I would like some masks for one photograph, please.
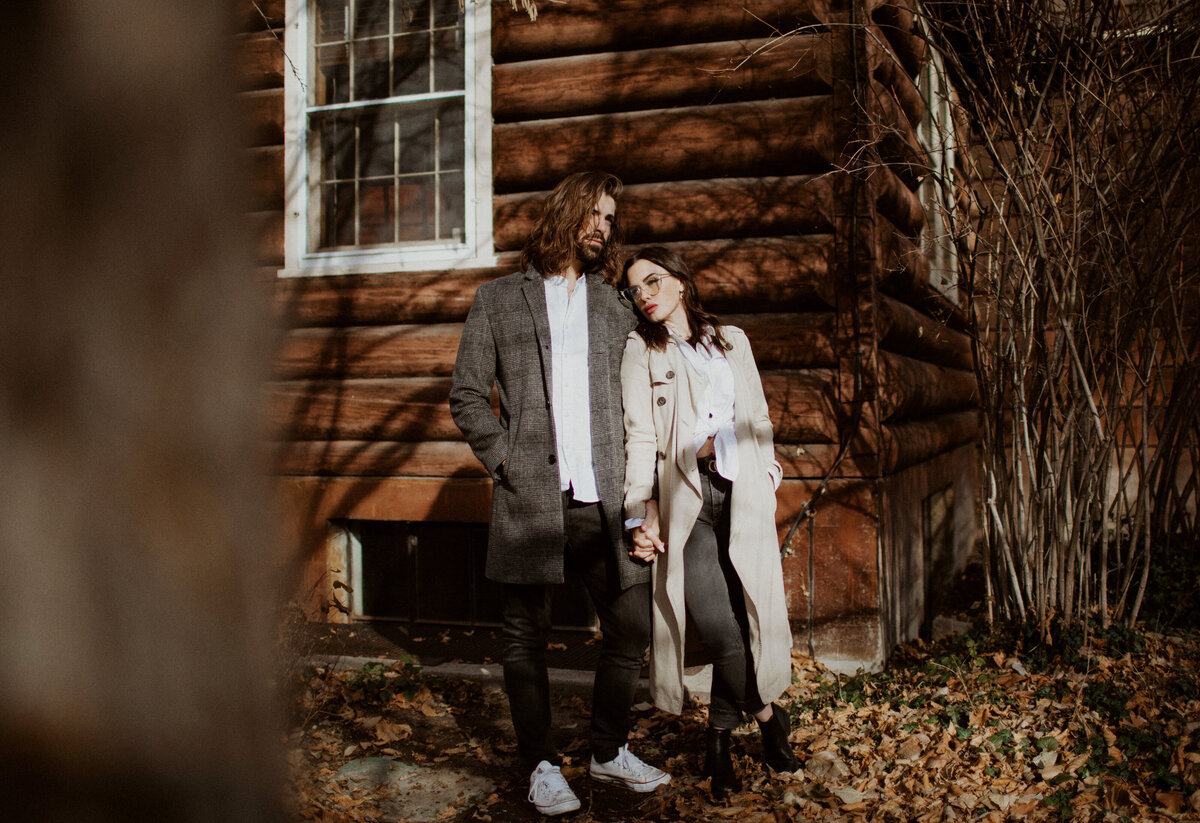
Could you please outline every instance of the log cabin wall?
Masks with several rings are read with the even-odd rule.
[[[924,284],[916,242],[921,220],[912,170],[922,161],[910,131],[921,111],[908,62],[920,59],[900,6],[847,5],[819,0],[668,0],[654,5],[626,0],[541,3],[536,23],[501,1],[492,4],[494,243],[501,264],[490,269],[278,279],[274,285],[283,333],[268,397],[277,443],[283,513],[303,566],[299,589],[312,616],[337,616],[325,609],[346,582],[332,518],[487,522],[490,483],[450,419],[446,397],[460,330],[478,284],[510,272],[547,190],[570,171],[593,167],[618,173],[627,186],[619,210],[630,248],[656,242],[676,247],[696,272],[706,307],[746,330],[753,344],[775,426],[777,455],[784,467],[777,516],[781,536],[825,479],[829,489],[793,541],[784,566],[797,645],[844,669],[881,663],[895,638],[909,635],[917,599],[888,600],[921,572],[901,569],[913,553],[910,524],[884,534],[886,505],[905,501],[901,474],[970,441],[960,378],[968,367],[954,309]],[[260,1],[245,18],[245,102],[253,124],[255,224],[264,273],[282,267],[283,150],[282,146],[283,0]],[[904,127],[871,150],[906,167],[875,173],[863,159],[862,144],[874,142],[877,108]],[[862,39],[844,23],[869,21],[889,35]],[[885,69],[872,43],[888,45],[904,69]],[[834,468],[842,438],[850,447]],[[929,473],[939,483],[949,467]]]

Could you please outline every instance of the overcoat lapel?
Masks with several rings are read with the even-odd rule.
[[[532,269],[526,273],[522,287],[529,309],[538,344],[538,353],[541,362],[545,396],[549,400],[552,396],[552,360],[550,356],[551,338],[543,278]]]
[[[676,372],[676,380],[682,380],[690,401],[685,403],[676,401],[677,429],[680,440],[676,444],[676,462],[684,478],[699,497],[700,491],[700,478],[693,442],[696,425],[696,410],[702,407],[703,395],[709,381],[691,367],[677,342],[672,338],[668,344],[670,353],[671,369]]]

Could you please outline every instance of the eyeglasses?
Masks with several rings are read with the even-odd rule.
[[[653,297],[657,295],[661,288],[662,281],[668,277],[672,277],[673,275],[669,274],[657,275],[646,278],[643,282],[641,286],[632,286],[624,289],[621,293],[631,303],[635,302],[643,293],[648,297]]]

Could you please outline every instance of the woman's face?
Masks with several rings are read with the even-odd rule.
[[[632,264],[627,271],[628,288],[638,290],[635,302],[638,309],[650,322],[665,323],[678,332],[686,336],[688,332],[687,314],[682,300],[683,290],[682,282],[662,267],[648,260],[640,259]]]

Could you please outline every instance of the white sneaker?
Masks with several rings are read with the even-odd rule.
[[[661,770],[647,764],[631,753],[627,744],[619,750],[616,758],[606,763],[600,763],[592,756],[589,771],[591,777],[600,781],[622,785],[631,790],[644,793],[653,792],[658,786],[668,784],[671,779],[670,775]]]
[[[560,768],[542,760],[531,775],[528,798],[541,814],[550,816],[578,810],[581,804],[562,775]]]

